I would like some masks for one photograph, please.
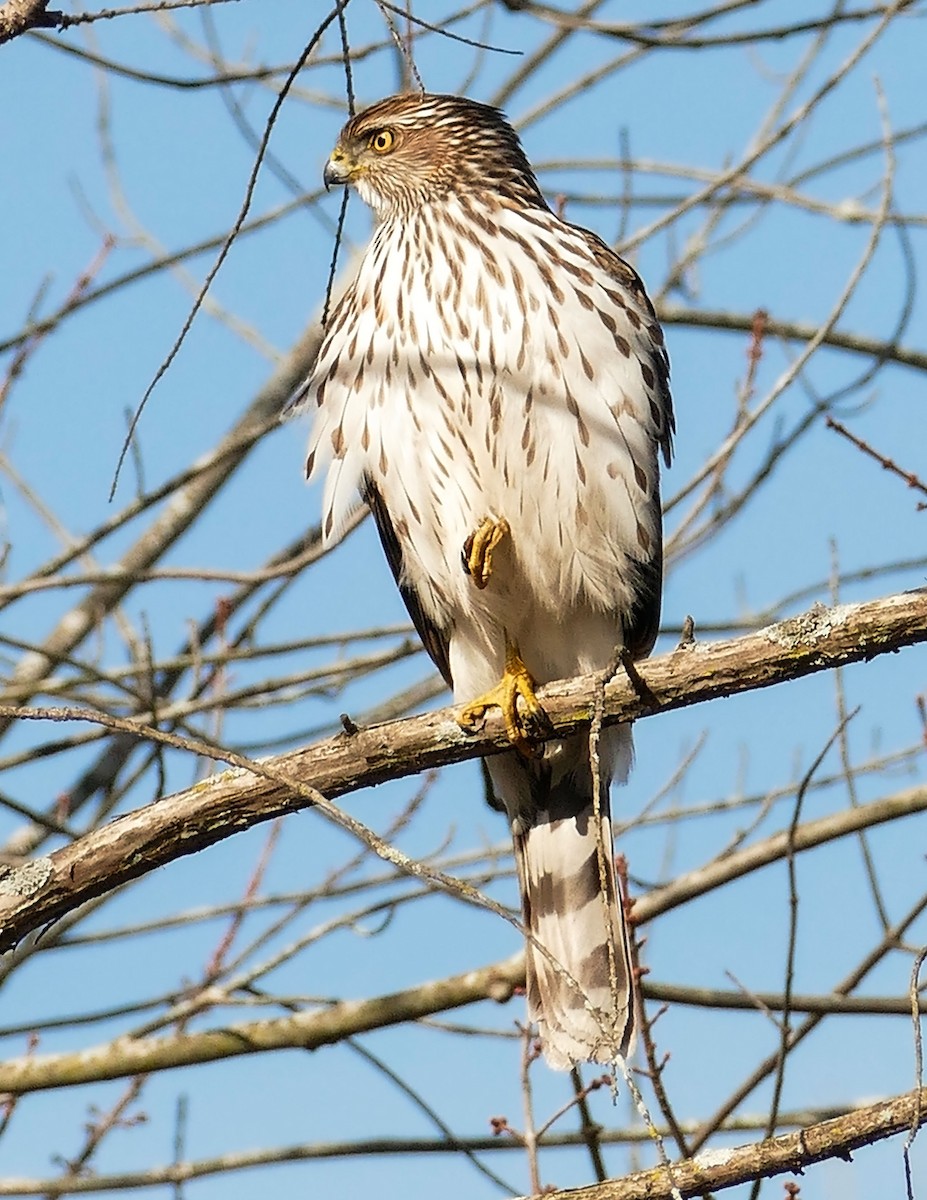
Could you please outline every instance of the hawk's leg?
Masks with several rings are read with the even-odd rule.
[[[492,573],[492,560],[493,552],[498,545],[511,531],[506,518],[494,519],[486,516],[479,527],[465,540],[462,551],[462,559],[465,572],[471,576],[476,586],[481,589],[486,588]]]
[[[495,687],[463,708],[458,716],[458,722],[466,729],[473,730],[484,717],[487,709],[491,707],[498,707],[502,712],[507,735],[514,746],[523,754],[530,757],[533,752],[529,735],[533,728],[547,729],[549,721],[534,692],[534,681],[520,656],[517,645],[506,635],[506,655],[504,672],[501,680]],[[523,700],[526,711],[526,717],[519,712],[518,703],[519,697]]]

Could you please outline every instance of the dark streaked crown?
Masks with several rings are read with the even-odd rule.
[[[343,129],[326,170],[326,180],[354,184],[363,198],[382,215],[405,211],[446,194],[479,191],[495,193],[526,204],[544,204],[536,180],[515,132],[498,109],[466,98],[447,95],[407,93],[386,98],[354,117]]]

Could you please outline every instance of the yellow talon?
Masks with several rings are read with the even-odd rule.
[[[511,531],[506,518],[495,520],[487,516],[481,523],[478,529],[467,538],[464,544],[462,554],[464,569],[472,578],[477,588],[484,589],[487,585],[492,573],[492,560],[493,552],[498,545]]]
[[[548,728],[549,721],[535,694],[534,681],[520,656],[517,645],[506,637],[506,656],[504,672],[501,680],[495,687],[463,708],[458,717],[458,722],[466,729],[472,730],[482,721],[488,708],[498,707],[502,713],[508,738],[521,753],[528,757],[534,756],[529,734],[533,728]],[[527,716],[522,716],[518,707],[519,696],[523,700]]]

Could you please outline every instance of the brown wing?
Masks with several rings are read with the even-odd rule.
[[[448,653],[448,637],[425,614],[420,606],[416,592],[403,581],[403,569],[402,550],[384,502],[370,478],[366,476],[363,487],[363,496],[372,512],[386,557],[403,600],[426,650],[449,686],[453,686]]]
[[[575,225],[574,228],[584,236],[590,251],[601,267],[614,278],[637,311],[633,324],[637,332],[637,349],[651,370],[645,382],[648,386],[648,413],[652,436],[662,452],[665,465],[670,466],[675,420],[669,382],[669,363],[662,332],[654,309],[641,280],[633,268],[596,235]],[[648,559],[637,564],[639,574],[636,583],[634,604],[625,622],[625,644],[634,658],[642,658],[650,653],[659,631],[662,593],[663,553],[661,536],[652,548]],[[660,506],[660,491],[657,485],[652,497],[652,504]]]
[[[637,272],[599,237],[575,224],[572,228],[584,236],[591,253],[601,267],[609,273],[631,297],[646,319],[646,324],[638,331],[642,336],[646,335],[650,347],[649,362],[654,377],[650,413],[653,424],[653,434],[661,449],[666,467],[670,466],[672,458],[672,442],[675,431],[675,417],[669,383],[670,366],[662,331],[651,301]]]
[[[634,600],[625,622],[624,634],[626,647],[634,659],[645,658],[652,649],[659,631],[662,597],[662,537],[659,544],[654,548],[648,561],[637,564],[638,577],[634,594]]]

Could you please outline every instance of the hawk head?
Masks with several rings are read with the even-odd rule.
[[[400,216],[448,194],[479,191],[502,194],[529,204],[543,203],[538,186],[516,134],[499,110],[464,97],[406,93],[386,98],[351,119],[343,129],[322,175],[326,186],[350,183],[381,218]]]

